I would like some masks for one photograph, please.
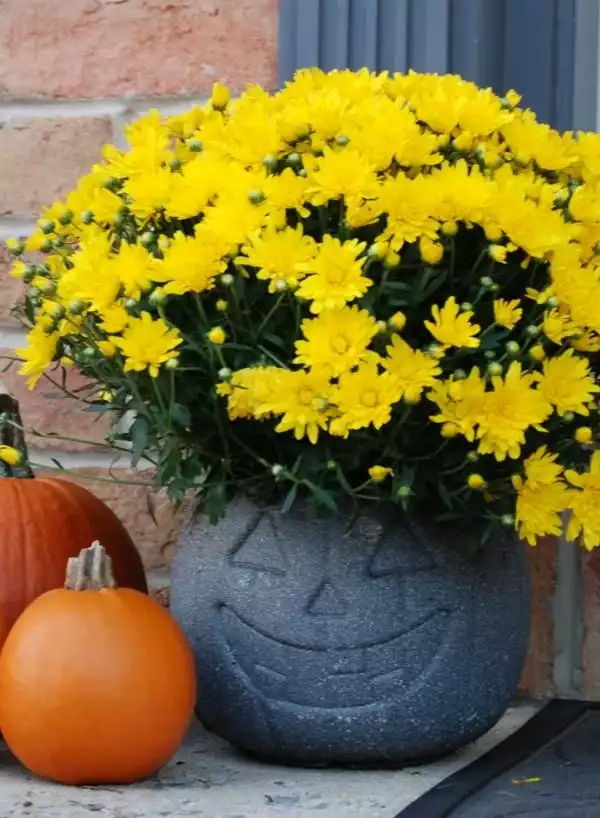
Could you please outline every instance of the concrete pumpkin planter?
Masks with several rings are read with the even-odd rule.
[[[472,741],[493,726],[507,707],[518,682],[527,645],[529,618],[529,582],[522,546],[512,539],[491,543],[473,556],[451,531],[418,526],[378,512],[350,519],[311,516],[301,507],[284,516],[276,511],[263,511],[242,498],[232,503],[224,520],[214,528],[201,516],[195,517],[184,532],[173,572],[172,606],[194,649],[198,678],[197,714],[205,726],[244,750],[267,757],[301,764],[394,762],[439,756]]]

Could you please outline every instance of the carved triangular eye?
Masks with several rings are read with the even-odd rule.
[[[347,613],[347,605],[341,593],[329,580],[325,580],[321,584],[310,600],[307,609],[307,613],[314,616],[323,617],[344,617]]]
[[[270,516],[262,516],[257,526],[245,535],[230,554],[230,561],[233,566],[251,569],[261,572],[267,572],[281,576],[286,573],[288,566],[280,536]]]
[[[435,564],[429,556],[421,551],[417,551],[417,547],[411,547],[392,542],[387,539],[382,539],[371,559],[367,571],[368,575],[374,578],[378,578],[395,574],[412,573],[419,571],[429,571],[435,569]]]

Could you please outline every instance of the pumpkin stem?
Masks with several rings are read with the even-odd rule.
[[[20,456],[20,462],[16,464],[10,464],[4,460],[0,461],[0,477],[34,478],[34,474],[30,465],[18,401],[5,391],[0,380],[0,446],[6,446],[16,450]]]
[[[65,588],[69,590],[98,590],[117,587],[113,572],[112,561],[104,547],[96,540],[90,547],[82,550],[78,557],[69,558],[67,563]]]

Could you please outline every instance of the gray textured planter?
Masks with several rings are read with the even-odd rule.
[[[513,540],[492,544],[469,557],[463,543],[453,540],[451,526],[436,532],[411,525],[409,530],[398,518],[359,516],[349,531],[343,519],[310,517],[300,509],[287,516],[261,510],[241,498],[232,504],[224,521],[214,528],[199,515],[184,532],[173,572],[172,609],[191,641],[196,658],[199,686],[197,714],[207,727],[237,746],[254,753],[300,763],[397,761],[433,757],[468,743],[493,726],[505,710],[518,682],[527,645],[529,617],[529,581],[522,547]]]

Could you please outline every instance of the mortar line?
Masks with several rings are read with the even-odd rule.
[[[137,97],[123,97],[112,99],[66,100],[42,99],[0,101],[0,120],[5,122],[18,118],[66,118],[99,117],[118,117],[129,113],[135,115],[153,108],[162,109],[166,113],[178,113],[185,110],[192,105],[205,103],[210,96],[206,94],[177,96]]]

